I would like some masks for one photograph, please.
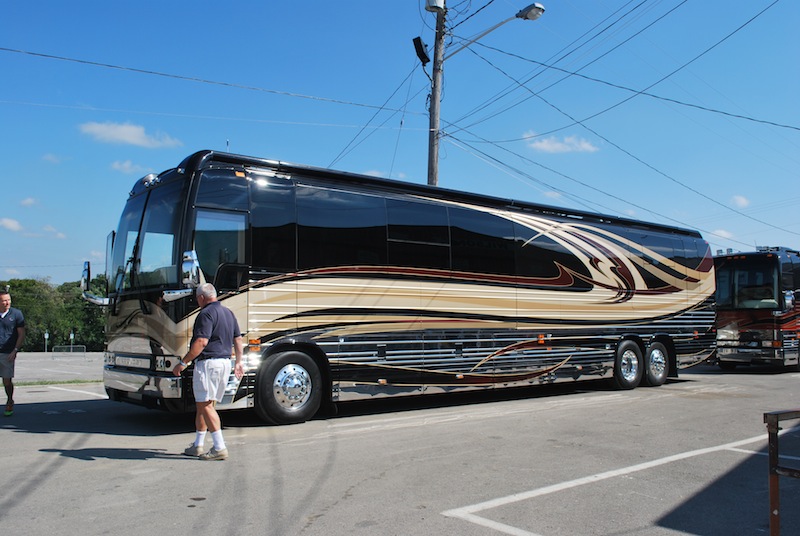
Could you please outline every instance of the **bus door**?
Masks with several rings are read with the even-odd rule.
[[[201,174],[195,200],[194,224],[191,228],[191,247],[196,253],[201,273],[201,282],[213,283],[222,302],[235,313],[240,327],[243,331],[248,331],[248,314],[247,295],[231,299],[249,284],[248,214],[249,208],[248,182],[243,171],[231,169],[204,169]],[[187,325],[189,331],[193,325]]]

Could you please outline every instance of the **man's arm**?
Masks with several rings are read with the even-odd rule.
[[[25,338],[26,333],[26,329],[23,325],[22,327],[16,327],[17,333],[17,339],[15,347],[9,355],[9,360],[13,362],[16,358],[18,349],[22,348]]]
[[[237,379],[242,379],[244,372],[242,360],[243,358],[243,340],[242,336],[237,336],[234,340],[235,364],[234,369],[234,373]]]
[[[179,376],[184,368],[192,361],[200,355],[208,343],[208,339],[199,337],[192,341],[188,352],[183,358],[173,369],[173,373],[175,376]]]

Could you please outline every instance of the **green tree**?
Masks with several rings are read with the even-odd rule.
[[[21,310],[26,319],[26,338],[22,351],[43,351],[45,344],[44,334],[49,333],[48,350],[54,346],[70,344],[70,333],[74,333],[74,345],[85,345],[88,351],[102,351],[104,347],[104,330],[105,308],[93,305],[82,299],[78,282],[66,283],[55,287],[46,279],[11,279],[7,281],[0,281],[0,289],[9,286],[12,299],[12,306]],[[93,288],[105,289],[105,281],[98,278],[92,281]]]

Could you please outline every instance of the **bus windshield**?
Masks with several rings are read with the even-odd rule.
[[[177,243],[177,238],[180,226],[184,196],[184,181],[174,181],[169,184],[155,188],[144,195],[140,195],[129,200],[121,217],[114,244],[111,277],[116,292],[139,288],[159,286],[174,286],[178,283],[180,258]]]
[[[716,293],[717,309],[778,309],[780,304],[778,269],[776,262],[761,258],[751,259],[728,259],[716,267],[717,287]]]

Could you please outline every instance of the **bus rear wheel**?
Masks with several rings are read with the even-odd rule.
[[[646,385],[653,386],[658,386],[662,385],[666,382],[669,371],[669,361],[666,347],[662,343],[654,342],[648,348],[644,363],[644,374],[643,379]]]
[[[274,424],[286,424],[303,422],[314,416],[320,407],[322,396],[322,380],[319,368],[314,360],[306,354],[298,351],[288,351],[271,356],[261,367],[256,378],[255,410],[261,419]]]
[[[613,375],[613,382],[615,387],[619,389],[632,389],[638,386],[642,379],[643,373],[643,366],[642,353],[640,347],[634,341],[626,340],[618,344],[615,360]]]

